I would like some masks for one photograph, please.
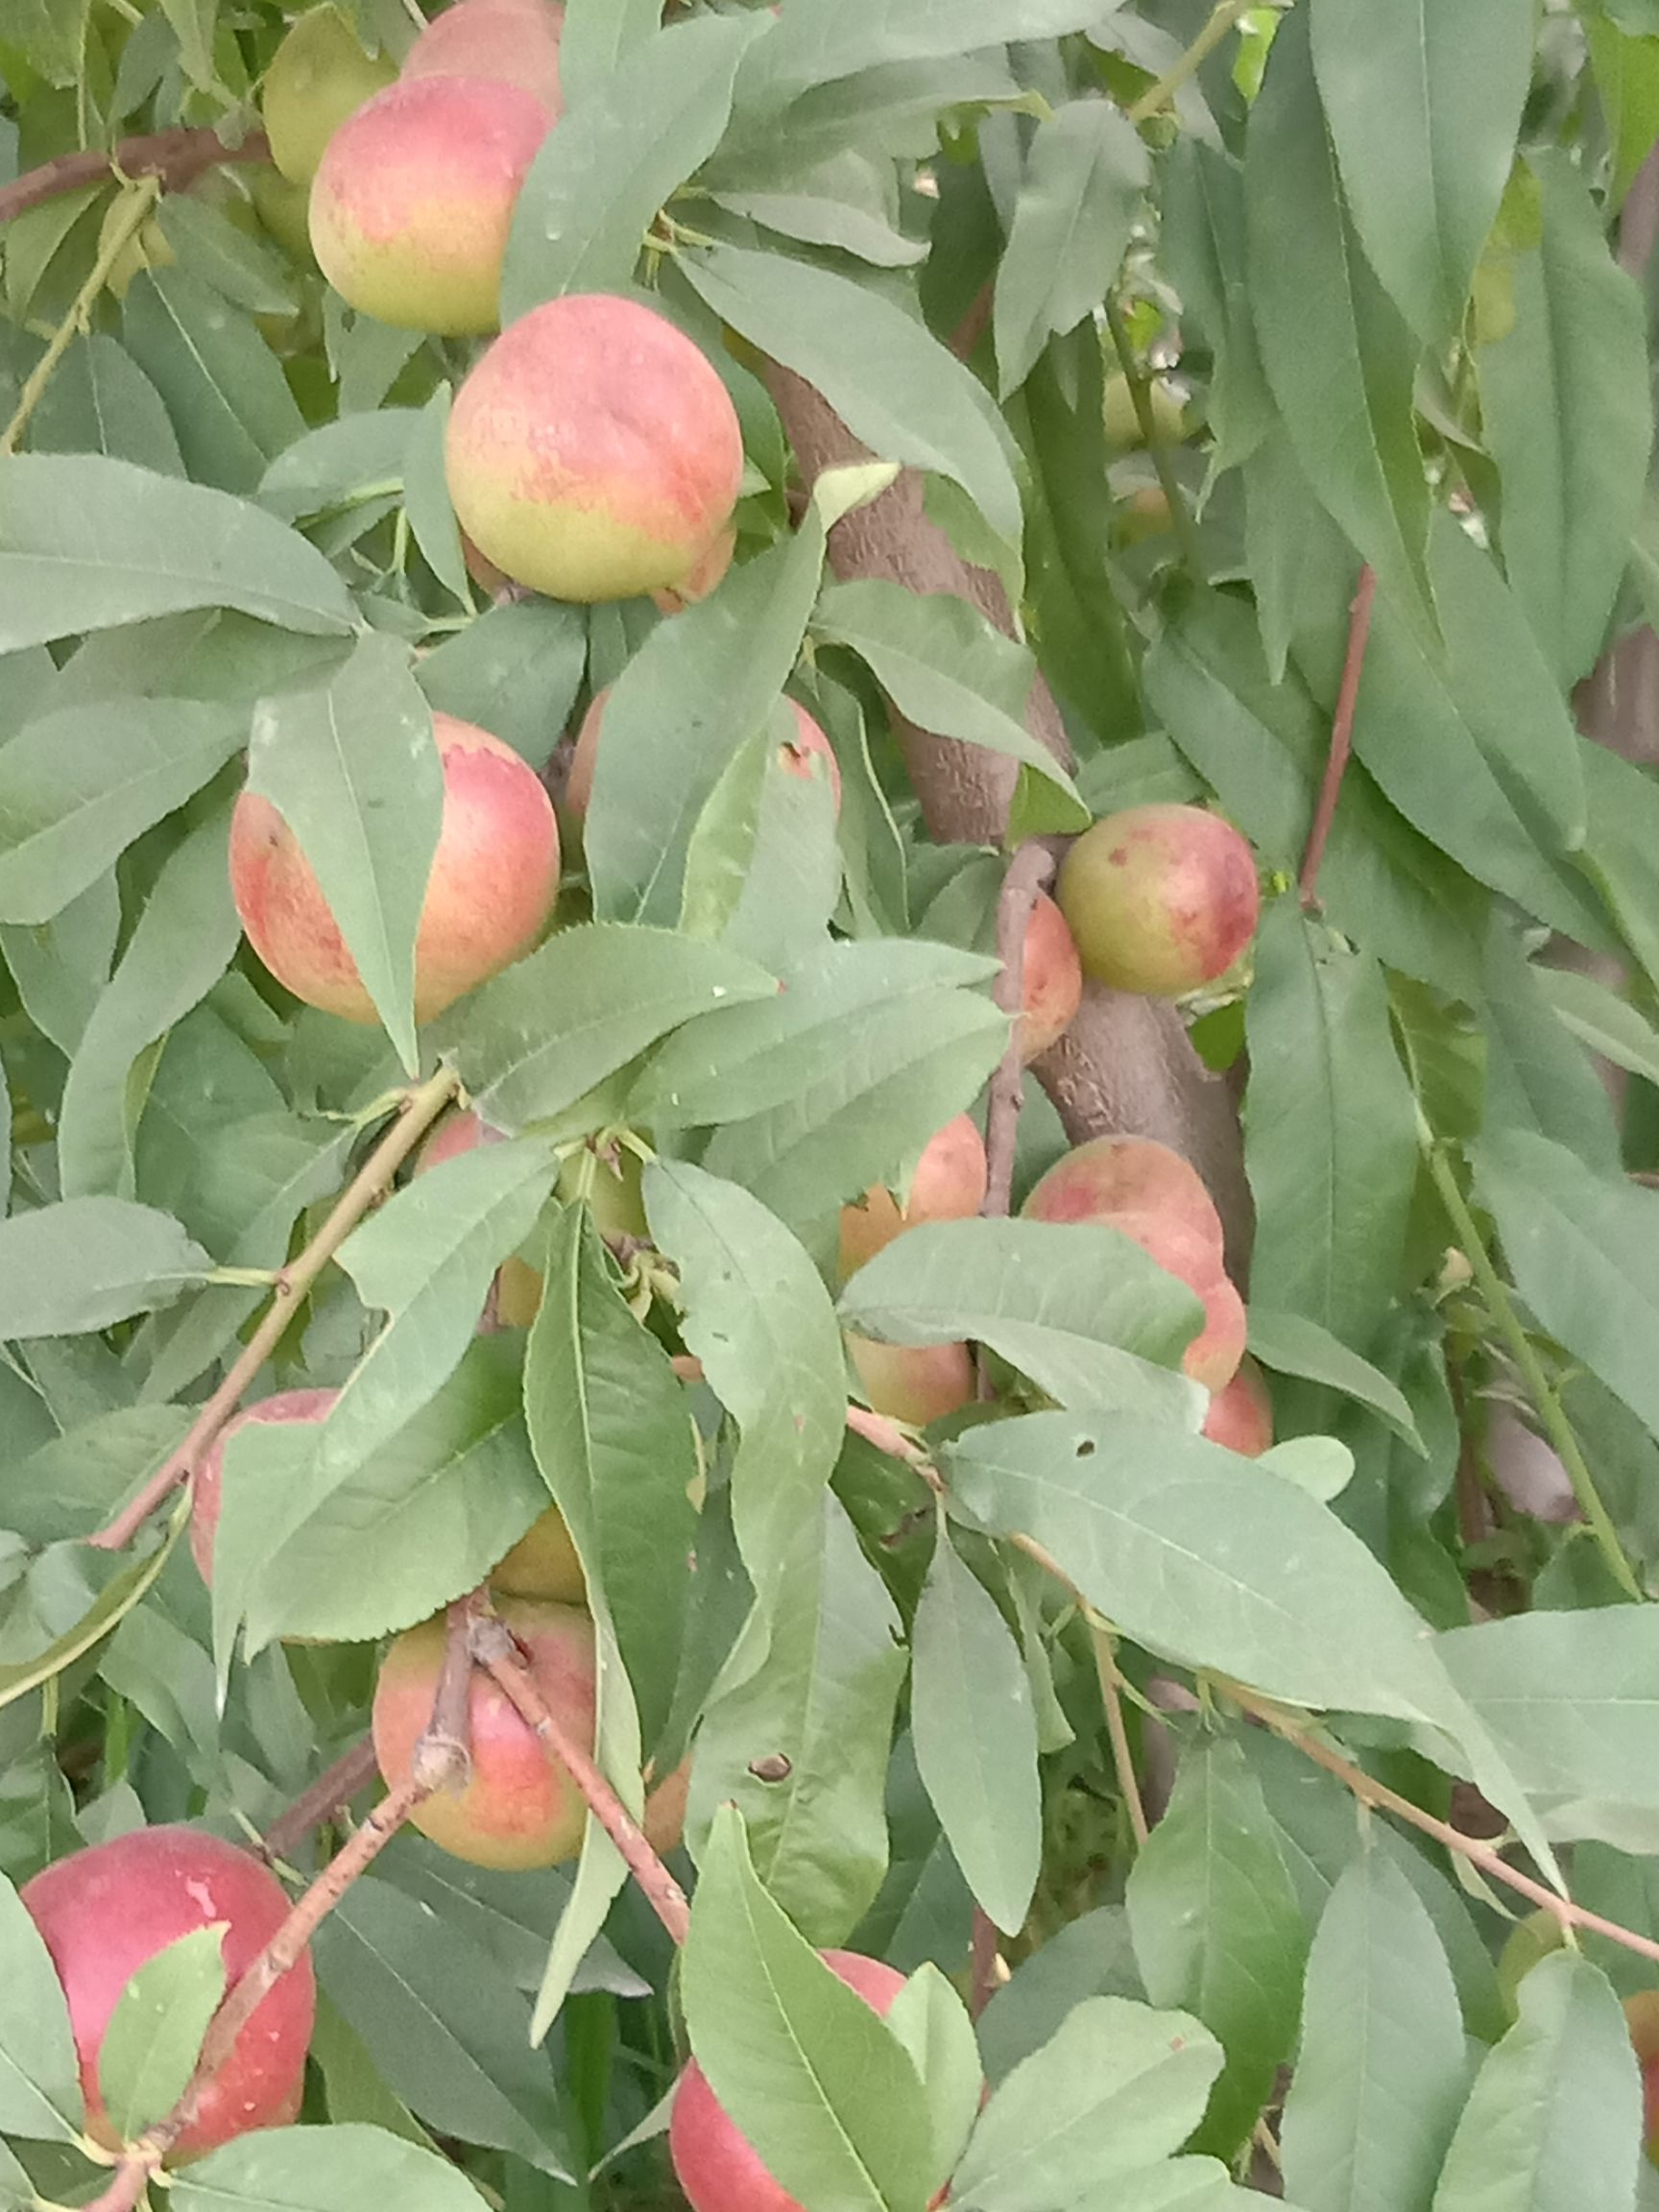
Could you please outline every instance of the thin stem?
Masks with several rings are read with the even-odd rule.
[[[1128,120],[1137,126],[1164,108],[1196,73],[1210,55],[1222,43],[1254,0],[1219,0],[1204,27],[1165,75],[1158,79],[1127,111]]]
[[[1121,1694],[1122,1678],[1117,1664],[1114,1638],[1098,1625],[1094,1630],[1098,1673],[1117,1779],[1127,1810],[1131,1829],[1138,1850],[1147,1844],[1149,1825],[1133,1760],[1123,1714]]]
[[[1361,568],[1355,597],[1351,604],[1349,636],[1324,775],[1310,830],[1299,878],[1299,894],[1304,909],[1315,904],[1318,876],[1351,754],[1353,725],[1371,625],[1376,590],[1376,574],[1367,564]]]
[[[252,132],[235,147],[228,146],[211,128],[188,128],[127,138],[108,151],[96,150],[60,155],[0,188],[0,224],[60,196],[116,176],[128,179],[158,177],[164,190],[182,189],[213,166],[269,161],[270,146],[263,132]]]
[[[262,1839],[262,1852],[269,1861],[284,1860],[313,1830],[341,1812],[376,1773],[376,1760],[372,1741],[366,1737],[333,1763],[273,1824]]]
[[[1169,508],[1172,527],[1181,548],[1183,560],[1196,582],[1206,582],[1206,567],[1198,532],[1177,478],[1150,397],[1151,381],[1136,358],[1123,320],[1115,301],[1108,297],[1104,303],[1105,320],[1125,378],[1139,428]]]
[[[18,402],[0,439],[0,456],[13,453],[60,360],[77,335],[87,329],[89,317],[117,262],[153,210],[162,189],[159,180],[153,175],[135,183],[117,204],[119,212],[88,276],[22,388]]]
[[[1449,1162],[1423,1122],[1420,1136],[1429,1171],[1467,1257],[1488,1310],[1508,1346],[1550,1441],[1564,1464],[1581,1511],[1614,1578],[1628,1597],[1640,1603],[1647,1596],[1622,1546],[1571,1424],[1523,1324],[1508,1288],[1499,1273]]]
[[[195,1470],[198,1459],[216,1437],[298,1312],[306,1293],[351,1231],[390,1186],[396,1171],[454,1095],[460,1079],[453,1070],[444,1069],[424,1083],[403,1094],[399,1116],[343,1193],[317,1235],[291,1264],[279,1271],[271,1307],[222,1382],[203,1407],[180,1446],[121,1512],[87,1541],[96,1548],[115,1551],[131,1542],[152,1511]]]
[[[981,1908],[975,1905],[973,1911],[972,1933],[970,2013],[975,2021],[980,2017],[998,1984],[1001,1961],[998,1928]]]

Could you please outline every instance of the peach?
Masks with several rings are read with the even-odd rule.
[[[57,1861],[24,1886],[19,1896],[46,1944],[66,1997],[91,2137],[110,2151],[120,2147],[101,2097],[98,2071],[103,2036],[127,1984],[155,1955],[189,1933],[222,1922],[221,1955],[230,1984],[248,1968],[288,1917],[288,1898],[275,1876],[247,1851],[185,1826],[160,1825],[134,1831]],[[291,2124],[298,2116],[315,2009],[314,1971],[307,1952],[269,1989],[240,2032],[226,2062],[204,2092],[195,2117],[170,2153],[170,2164],[182,2164],[252,2129]]]
[[[1061,910],[1047,895],[1039,892],[1026,929],[1022,957],[1020,1044],[1022,1061],[1027,1064],[1060,1038],[1076,1014],[1081,1000],[1084,980],[1077,948]]]
[[[903,1209],[885,1186],[871,1186],[858,1202],[841,1207],[839,1232],[839,1267],[843,1282],[903,1231],[924,1222],[971,1217],[979,1213],[988,1188],[988,1164],[983,1139],[972,1118],[964,1113],[952,1118],[929,1140],[919,1158]]]
[[[659,611],[665,614],[673,614],[709,595],[724,578],[733,559],[736,541],[735,527],[728,525],[705,549],[687,576],[678,587],[654,589],[650,595]]]
[[[275,167],[294,183],[310,184],[334,132],[351,114],[393,81],[397,70],[389,58],[366,53],[349,19],[336,6],[323,5],[304,12],[282,39],[265,72],[261,91],[262,115]]]
[[[493,1321],[502,1328],[528,1328],[536,1317],[541,1300],[542,1277],[534,1267],[515,1255],[503,1262],[495,1276]],[[484,1142],[502,1142],[505,1134],[483,1123],[475,1113],[451,1112],[439,1124],[419,1152],[413,1172],[418,1175]],[[565,1595],[549,1590],[542,1595]]]
[[[461,0],[433,18],[419,35],[404,60],[401,74],[405,81],[429,76],[462,77],[502,84],[528,92],[540,101],[551,120],[557,120],[563,108],[559,63],[564,9],[545,0]]]
[[[806,780],[820,773],[814,762],[823,761],[822,773],[829,782],[835,810],[840,813],[841,779],[837,760],[829,738],[813,718],[795,700],[788,701],[796,725],[796,736],[779,748],[780,762],[788,772]],[[581,724],[565,790],[565,804],[576,825],[583,824],[590,800],[606,701],[610,694],[608,686],[593,698]]]
[[[1230,1382],[1214,1396],[1201,1432],[1208,1438],[1244,1456],[1259,1456],[1273,1444],[1273,1408],[1266,1380],[1257,1363],[1246,1357]]]
[[[718,2101],[695,2059],[687,2062],[675,2091],[669,2136],[670,2154],[675,2174],[693,2212],[802,2212],[801,2206],[780,2184]],[[859,1954],[832,1949],[820,1952],[825,1963],[878,2013],[884,2016],[904,1985],[904,1977],[892,1967]]]
[[[1153,996],[1181,997],[1220,976],[1235,963],[1256,931],[1260,895],[1255,861],[1247,842],[1228,822],[1201,808],[1180,804],[1152,804],[1123,810],[1099,820],[1070,847],[1061,867],[1057,899],[1077,945],[1085,974],[1112,988]]]
[[[1128,379],[1119,370],[1105,379],[1102,395],[1102,420],[1108,449],[1118,454],[1143,447],[1146,442]],[[1185,434],[1185,411],[1182,401],[1166,382],[1155,378],[1147,389],[1157,443],[1165,445],[1179,443]]]
[[[547,1750],[487,1671],[474,1668],[469,1684],[470,1769],[465,1783],[423,1800],[411,1818],[439,1847],[470,1863],[504,1870],[538,1868],[574,1859],[582,1846],[586,1803],[564,1766]],[[590,1751],[594,1738],[596,1668],[591,1618],[574,1605],[506,1598],[497,1610],[526,1657],[536,1685],[551,1712]],[[389,1788],[406,1779],[417,1745],[430,1719],[446,1639],[442,1614],[395,1639],[382,1664],[373,1699],[372,1726],[377,1761]],[[677,1845],[685,1798],[683,1776],[666,1777],[646,1801],[645,1832],[660,1852]]]
[[[733,514],[742,475],[742,444],[736,414],[723,383],[692,341],[652,308],[619,296],[568,294],[519,317],[486,351],[457,393],[447,430],[445,472],[459,523],[486,558],[517,582],[558,598],[580,602],[609,601],[684,584]]]
[[[1623,2001],[1633,2047],[1640,2066],[1644,2108],[1643,2134],[1649,2161],[1659,2165],[1659,1990],[1644,1989]]]
[[[427,75],[402,81],[381,91],[344,122],[329,140],[313,181],[309,215],[312,247],[324,275],[350,306],[388,325],[446,335],[483,334],[497,327],[501,270],[517,196],[551,121],[547,108],[529,91],[483,79]]]
[[[239,1413],[226,1426],[198,1465],[193,1479],[189,1538],[192,1553],[204,1582],[211,1584],[214,1543],[221,1510],[224,1451],[229,1438],[249,1423],[314,1423],[324,1421],[339,1394],[336,1389],[301,1388],[274,1394]]]
[[[974,1358],[966,1343],[954,1342],[926,1346],[892,1345],[847,1332],[846,1344],[864,1392],[874,1411],[916,1427],[925,1427],[969,1404],[975,1396],[976,1379]]]
[[[415,948],[415,1012],[422,1022],[535,947],[551,916],[559,886],[559,838],[551,802],[534,771],[509,745],[470,725],[435,711],[432,722],[445,783],[441,831],[429,878]],[[299,842],[273,805],[252,791],[243,791],[233,813],[229,854],[232,893],[249,941],[268,970],[301,1000],[350,1021],[371,1023],[379,1018]]]

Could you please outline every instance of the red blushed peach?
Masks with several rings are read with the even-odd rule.
[[[459,389],[447,429],[445,472],[461,526],[487,559],[521,585],[578,603],[615,599],[683,585],[732,517],[741,479],[743,446],[736,416],[723,383],[694,344],[662,316],[637,301],[610,295],[569,295],[539,306],[517,320],[492,345]]]
[[[1271,1399],[1265,1379],[1258,1363],[1246,1357],[1231,1381],[1214,1397],[1201,1432],[1208,1438],[1242,1455],[1259,1456],[1271,1448],[1273,1441],[1273,1418]]]
[[[1051,898],[1040,892],[1033,906],[1024,940],[1022,979],[1021,1057],[1027,1064],[1060,1038],[1078,1011],[1083,988],[1083,975],[1077,948],[1064,916]]]
[[[558,55],[564,21],[564,9],[545,0],[461,0],[428,22],[404,60],[401,74],[404,81],[434,76],[471,78],[517,87],[538,99],[553,121],[563,110]]]
[[[838,763],[829,738],[817,723],[795,700],[788,701],[796,725],[796,735],[779,749],[780,763],[790,773],[807,779],[822,774],[829,782],[835,810],[840,813],[841,781]],[[565,790],[565,805],[575,826],[584,823],[590,801],[606,702],[610,694],[608,686],[593,698],[581,724]]]
[[[312,185],[309,219],[312,247],[323,273],[350,306],[389,325],[447,335],[483,334],[498,325],[500,275],[514,208],[525,176],[551,122],[547,108],[530,92],[497,82],[450,76],[424,76],[398,82],[359,108],[330,137]]]
[[[976,1386],[975,1365],[966,1343],[955,1342],[927,1346],[895,1346],[847,1332],[846,1341],[855,1373],[874,1411],[920,1429],[959,1409],[974,1399]]]
[[[335,1389],[301,1388],[276,1394],[244,1410],[228,1423],[201,1460],[193,1479],[189,1538],[193,1556],[204,1582],[211,1584],[214,1543],[221,1509],[224,1452],[229,1438],[250,1423],[323,1422],[339,1394]]]
[[[724,578],[729,569],[735,551],[736,530],[728,525],[704,551],[685,579],[677,588],[654,589],[649,596],[663,614],[673,614],[709,595]]]
[[[1214,1394],[1222,1391],[1234,1377],[1243,1356],[1247,1333],[1245,1310],[1238,1293],[1225,1273],[1220,1250],[1180,1220],[1127,1211],[1110,1217],[1109,1224],[1136,1241],[1160,1266],[1187,1285],[1204,1304],[1205,1321],[1201,1332],[1188,1346],[1182,1360],[1185,1373]]]
[[[1158,1141],[1137,1136],[1108,1136],[1087,1142],[1065,1154],[1034,1186],[1022,1210],[1027,1217],[1053,1222],[1110,1221],[1127,1211],[1178,1220],[1210,1241],[1219,1255],[1224,1241],[1220,1217],[1202,1179],[1187,1160]]]
[[[929,1140],[919,1158],[903,1210],[886,1187],[872,1186],[858,1202],[841,1207],[839,1230],[839,1265],[843,1282],[907,1228],[926,1222],[973,1217],[985,1202],[988,1184],[988,1164],[983,1139],[972,1118],[965,1113],[952,1118]]]
[[[432,720],[445,781],[441,833],[431,869],[415,949],[415,1018],[423,1022],[534,947],[551,916],[560,879],[559,835],[551,803],[534,771],[514,750],[484,731],[437,711]],[[266,968],[299,998],[347,1020],[370,1023],[379,1019],[308,862],[278,811],[264,798],[245,790],[234,808],[229,853],[232,894],[248,938]]]
[[[67,2002],[91,2137],[111,2151],[121,2143],[104,2109],[98,2072],[102,2042],[113,2010],[130,1980],[157,1953],[186,1935],[222,1922],[221,1955],[229,1984],[244,1973],[288,1917],[288,1898],[274,1875],[248,1852],[189,1827],[163,1825],[134,1831],[59,1861],[25,1885],[19,1895],[50,1952]],[[195,2117],[170,2153],[169,2164],[181,2165],[252,2129],[290,2124],[297,2118],[315,2010],[314,1979],[308,1953],[272,1985],[238,2036],[228,2058],[204,2092]]]
[[[801,2206],[779,2183],[716,2098],[700,2067],[693,2059],[686,2064],[676,2088],[669,2133],[670,2157],[680,2185],[694,2212],[802,2212]],[[826,1964],[878,2013],[884,2016],[904,1985],[904,1977],[887,1964],[860,1955],[833,1949],[820,1953]]]
[[[1061,867],[1057,895],[1088,975],[1114,989],[1164,997],[1181,997],[1224,974],[1249,944],[1259,917],[1259,888],[1254,858],[1246,841],[1222,818],[1191,805],[1161,804],[1130,808],[1102,819],[1074,842]]]

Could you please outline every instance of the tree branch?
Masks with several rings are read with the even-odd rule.
[[[0,188],[0,224],[77,189],[113,178],[159,178],[163,191],[183,190],[215,165],[269,162],[270,147],[263,132],[252,132],[235,147],[229,146],[210,128],[195,128],[126,138],[108,152],[94,150],[60,156]]]
[[[262,1855],[270,1862],[281,1861],[316,1828],[345,1809],[355,1795],[370,1783],[377,1769],[373,1743],[367,1736],[342,1755],[318,1779],[278,1816],[261,1840]]]
[[[1324,775],[1299,875],[1299,894],[1304,909],[1315,905],[1318,876],[1351,754],[1352,732],[1372,619],[1377,582],[1374,570],[1368,564],[1361,568],[1355,597],[1351,605],[1349,636]]]
[[[997,1004],[1013,1018],[1009,1041],[990,1088],[987,1121],[988,1189],[981,1214],[986,1217],[1004,1217],[1009,1213],[1019,1117],[1022,1106],[1024,1063],[1021,1028],[1024,984],[1024,955],[1028,929],[1038,896],[1053,882],[1057,865],[1053,853],[1039,839],[1023,843],[1008,867],[999,895],[997,919],[997,953],[1001,966],[992,991]]]
[[[89,316],[120,258],[150,215],[161,190],[157,180],[152,177],[137,184],[124,203],[117,201],[118,215],[106,236],[89,274],[25,382],[12,414],[0,438],[0,456],[13,454],[55,372],[76,335],[88,327]]]

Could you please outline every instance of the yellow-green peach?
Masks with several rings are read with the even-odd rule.
[[[282,176],[299,184],[309,184],[334,132],[372,96],[391,84],[397,72],[390,58],[367,54],[346,15],[334,6],[324,4],[301,14],[277,48],[266,71],[261,90],[261,109],[274,163]]]
[[[1070,848],[1059,874],[1058,899],[1088,975],[1114,989],[1154,996],[1179,998],[1225,974],[1254,935],[1259,912],[1259,886],[1252,850],[1237,830],[1217,815],[1188,805],[1153,804],[1123,810],[1099,820]]]

